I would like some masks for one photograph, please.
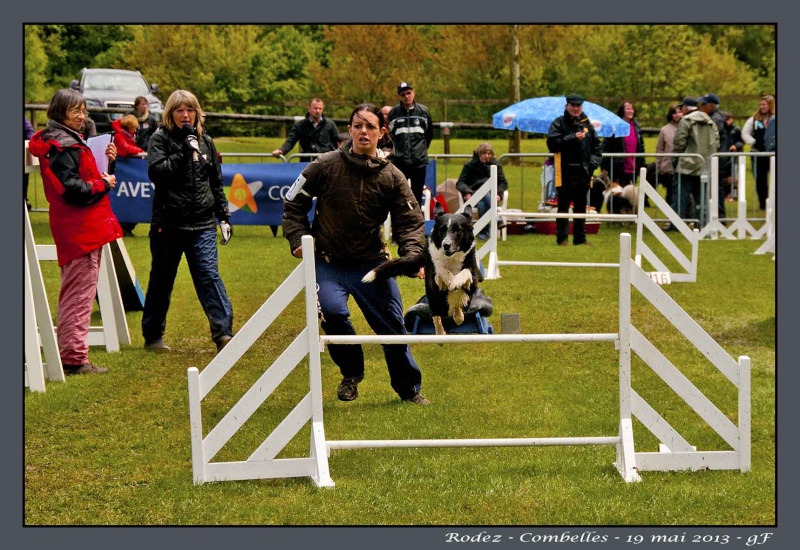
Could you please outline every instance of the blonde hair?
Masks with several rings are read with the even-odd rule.
[[[120,121],[120,125],[127,130],[132,134],[136,132],[140,125],[138,120],[133,114],[129,114],[122,117]]]
[[[162,124],[169,133],[173,132],[177,129],[174,121],[173,114],[175,110],[184,105],[196,111],[196,132],[199,137],[202,134],[205,115],[196,96],[191,92],[184,90],[176,90],[170,95],[165,104],[164,108]]]
[[[769,112],[765,115],[760,112],[760,106],[755,112],[752,119],[759,121],[766,121],[772,116],[776,114],[776,109],[775,100],[774,96],[768,94],[761,97],[759,103],[762,101],[766,101],[769,107]]]

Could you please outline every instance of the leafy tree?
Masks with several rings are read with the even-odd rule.
[[[25,40],[24,77],[24,98],[25,102],[47,101],[54,91],[50,89],[47,80],[48,59],[46,54],[45,45],[41,38],[40,29],[36,26],[26,25],[24,31]]]

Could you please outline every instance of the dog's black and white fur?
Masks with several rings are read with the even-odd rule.
[[[438,335],[445,334],[441,318],[452,318],[458,326],[464,321],[464,313],[477,289],[481,277],[476,259],[472,211],[471,206],[467,206],[461,214],[446,214],[441,204],[437,203],[434,210],[434,226],[428,239],[427,245],[422,253],[388,260],[365,275],[362,280],[367,283],[379,277],[392,277],[402,274],[414,273],[421,267],[425,267],[425,289],[427,300],[433,314],[433,322]]]

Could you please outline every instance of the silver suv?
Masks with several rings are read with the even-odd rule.
[[[139,71],[101,68],[83,68],[81,72],[79,78],[72,81],[70,87],[81,92],[86,101],[87,107],[99,107],[132,110],[135,98],[142,95],[148,99],[149,109],[158,119],[163,107],[161,102],[154,94],[158,93],[158,88],[156,84],[149,84]],[[114,112],[108,113],[90,112],[90,116],[95,121],[98,133],[111,131],[111,121],[123,117],[125,112]]]

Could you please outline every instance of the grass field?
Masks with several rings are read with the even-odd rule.
[[[112,355],[93,347],[90,359],[111,369],[108,375],[69,378],[65,383],[48,383],[46,392],[25,394],[25,525],[773,525],[776,519],[775,424],[775,263],[770,255],[753,255],[761,241],[700,241],[697,283],[675,283],[663,288],[732,356],[748,355],[752,362],[752,471],[642,472],[642,483],[625,484],[614,467],[614,447],[471,448],[334,451],[329,460],[334,489],[319,489],[308,479],[261,480],[193,485],[188,412],[187,368],[206,366],[216,352],[184,262],[179,270],[165,337],[175,352],[158,356],[142,350],[141,312],[126,313],[133,344]],[[611,343],[415,345],[412,350],[423,371],[423,392],[434,404],[423,408],[400,403],[391,388],[380,348],[366,345],[367,371],[357,402],[340,403],[334,394],[341,375],[325,353],[322,357],[325,430],[328,440],[359,439],[616,436],[618,412],[617,354]],[[482,283],[495,308],[489,320],[499,333],[501,313],[519,313],[524,333],[617,332],[617,271],[612,269],[505,266],[501,278]],[[235,330],[244,324],[297,265],[285,240],[265,227],[240,226],[229,246],[220,248],[220,268],[235,310]],[[631,321],[736,423],[736,389],[661,316],[635,294]],[[297,299],[203,402],[206,429],[222,417],[304,326],[302,304]],[[512,235],[498,246],[503,260],[613,262],[618,259],[619,233],[635,229],[606,224],[592,237],[593,247],[555,247],[555,237],[534,234]],[[726,444],[637,359],[633,361],[633,386],[691,443],[702,450],[726,450]],[[298,368],[221,452],[217,460],[244,460],[307,390],[307,376]],[[142,286],[147,285],[150,255],[144,225],[124,240]],[[37,243],[52,243],[45,211],[31,213]],[[406,308],[424,293],[420,280],[399,279]],[[223,151],[249,152],[274,149],[275,143],[219,143]],[[635,421],[636,450],[657,451],[656,439]],[[305,456],[309,448],[307,427],[287,447],[285,456]],[[58,268],[42,264],[51,306],[56,305]],[[352,314],[359,333],[370,333],[355,305]],[[469,152],[475,143],[459,143],[456,152]],[[538,175],[529,190],[538,197]]]

